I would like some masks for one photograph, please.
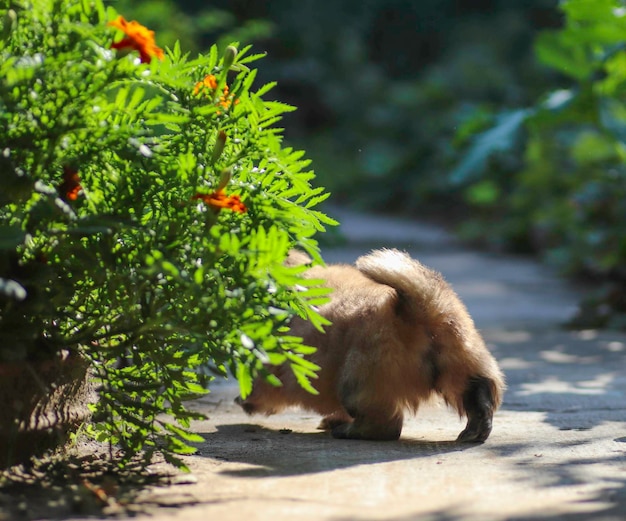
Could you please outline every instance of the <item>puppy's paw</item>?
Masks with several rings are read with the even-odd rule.
[[[346,413],[341,412],[337,412],[327,416],[323,418],[317,428],[321,430],[332,430],[340,425],[348,423],[352,423],[352,418]]]
[[[466,428],[461,432],[457,438],[457,442],[470,443],[483,443],[489,436],[492,429],[492,423],[490,418],[482,418],[479,420],[473,419],[468,422]]]
[[[463,403],[468,420],[465,428],[458,436],[457,441],[462,442],[484,442],[490,435],[492,428],[492,424],[493,412],[496,407],[496,401],[494,397],[495,382],[491,379],[486,377],[479,376],[469,379],[468,384],[463,396]]]
[[[351,422],[346,422],[344,423],[338,424],[331,428],[331,433],[334,438],[341,439],[362,439],[354,430]]]

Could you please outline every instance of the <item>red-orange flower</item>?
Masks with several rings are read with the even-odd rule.
[[[75,201],[78,197],[82,189],[77,171],[67,166],[63,166],[63,182],[59,186],[58,190],[64,200],[68,200]]]
[[[218,86],[218,82],[214,75],[208,75],[201,81],[196,83],[192,94],[197,95],[203,90],[207,89],[209,95],[213,95]],[[229,92],[229,87],[225,84],[222,94],[219,99],[218,104],[227,109],[232,103],[236,104],[240,103],[238,99],[233,99]]]
[[[111,44],[111,48],[120,50],[125,49],[135,50],[139,52],[142,63],[150,63],[152,56],[162,60],[164,56],[163,50],[156,45],[154,36],[154,32],[135,21],[127,21],[120,15],[116,18],[107,24],[124,32],[125,36],[122,40]]]
[[[243,203],[239,195],[228,195],[222,190],[218,190],[210,194],[204,194],[198,193],[193,196],[192,200],[200,199],[206,204],[215,210],[218,211],[224,208],[240,213],[244,213],[247,212],[247,208]]]
[[[217,81],[214,75],[208,75],[201,81],[196,83],[193,92],[194,95],[197,95],[202,89],[207,88],[213,90],[217,89]]]

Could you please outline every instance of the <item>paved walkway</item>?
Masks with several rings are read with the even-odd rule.
[[[350,262],[371,248],[384,245],[402,248],[445,275],[462,297],[506,374],[509,386],[502,409],[496,414],[492,436],[482,445],[459,445],[453,441],[464,423],[441,404],[423,408],[415,418],[408,418],[399,442],[369,442],[337,440],[315,429],[320,418],[300,410],[272,417],[247,417],[232,401],[238,390],[232,382],[219,383],[196,407],[209,415],[209,419],[195,424],[195,430],[206,437],[196,455],[185,458],[192,472],[171,486],[143,491],[133,509],[153,520],[274,520],[392,520],[396,521],[507,520],[626,520],[626,335],[595,331],[569,332],[558,326],[574,312],[579,293],[544,267],[525,259],[469,251],[438,228],[389,218],[378,218],[334,210],[329,212],[340,219],[349,242],[343,246],[324,249],[327,262]]]

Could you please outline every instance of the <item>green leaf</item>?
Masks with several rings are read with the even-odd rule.
[[[194,281],[197,285],[201,285],[203,283],[204,279],[204,268],[201,266],[195,270],[194,275]]]
[[[163,261],[161,264],[162,269],[167,273],[173,277],[177,278],[180,276],[180,272],[176,266],[172,263],[169,261]]]
[[[484,180],[469,187],[466,191],[465,196],[468,202],[477,206],[488,206],[493,204],[500,198],[500,190],[498,185],[494,182],[490,180]]]
[[[318,365],[303,357],[291,353],[287,353],[287,357],[290,361],[299,366],[302,370],[307,372],[307,374],[311,375],[315,375],[321,369]]]
[[[206,440],[200,435],[181,428],[171,423],[167,422],[161,422],[162,427],[170,432],[174,434],[181,439],[188,442],[197,443],[201,443]]]
[[[196,454],[198,448],[187,445],[186,443],[180,442],[174,438],[169,438],[168,441],[170,441],[169,448],[177,454],[186,455]]]
[[[236,377],[239,383],[240,393],[243,400],[252,392],[253,381],[250,372],[249,368],[241,362],[237,362],[236,367]]]
[[[541,62],[579,81],[583,81],[589,77],[594,71],[596,67],[590,49],[586,48],[581,44],[576,35],[568,32],[544,32],[539,35],[535,42],[535,51],[536,55]]]
[[[604,128],[608,130],[612,135],[623,143],[626,143],[626,106],[622,100],[609,97],[604,97],[600,99],[599,112],[600,120]],[[609,145],[611,151],[606,150],[606,140],[601,140],[605,146],[600,147],[604,152],[595,151],[597,152],[592,154],[597,157],[598,153],[606,156],[607,154],[615,156],[615,148]],[[598,142],[600,140],[598,135]]]
[[[319,395],[319,391],[314,388],[309,378],[313,375],[308,371],[304,368],[296,364],[292,364],[291,367],[294,375],[297,381],[302,388],[308,392],[314,395]]]
[[[261,97],[268,92],[274,88],[277,84],[277,82],[273,81],[274,82],[269,82],[265,84],[256,91],[255,94],[256,96]]]
[[[188,473],[190,470],[188,466],[179,458],[175,456],[171,453],[166,451],[167,452],[163,452],[163,456],[166,462],[183,471]]]
[[[621,2],[614,0],[563,0],[559,6],[566,14],[568,22],[583,22],[590,23],[605,22],[614,20],[619,17],[618,9],[623,6]]]
[[[477,136],[461,161],[452,171],[449,176],[450,182],[454,185],[462,185],[474,180],[484,171],[491,156],[497,152],[505,152],[511,150],[516,143],[525,122],[534,113],[534,109],[519,109],[514,111],[507,112],[498,116],[495,126]]]

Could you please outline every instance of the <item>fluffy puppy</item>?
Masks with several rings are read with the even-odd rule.
[[[333,323],[322,333],[300,318],[291,322],[291,334],[302,337],[305,344],[317,347],[317,351],[308,358],[322,369],[313,384],[319,394],[314,395],[302,389],[287,365],[269,368],[284,384],[276,388],[260,378],[255,381],[252,393],[244,400],[236,399],[245,412],[271,415],[289,406],[298,405],[324,416],[320,428],[331,429],[333,437],[380,440],[399,439],[405,410],[416,412],[420,403],[436,392],[462,416],[467,416],[467,425],[457,438],[461,442],[484,442],[491,432],[493,412],[500,406],[505,385],[503,375],[458,296],[439,274],[400,251],[381,249],[359,258],[354,266],[344,265],[314,266],[305,273],[307,278],[324,279],[333,290],[330,302],[320,308],[319,312]],[[307,263],[308,257],[294,251],[286,262],[293,265]]]

